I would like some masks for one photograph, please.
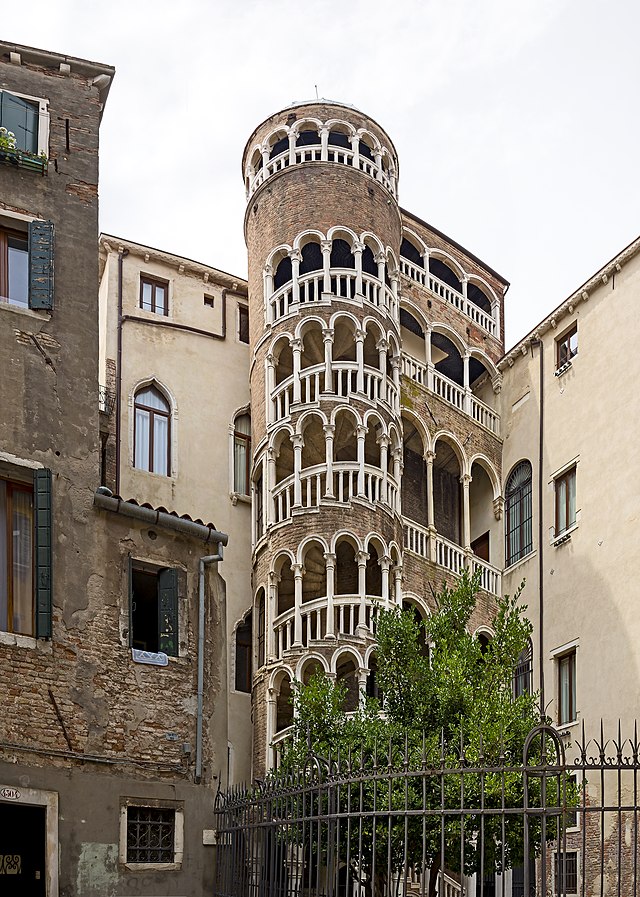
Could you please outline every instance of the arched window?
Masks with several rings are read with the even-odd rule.
[[[519,655],[516,667],[514,673],[514,696],[517,698],[525,694],[531,694],[532,690],[532,646],[530,638],[527,645]]]
[[[235,643],[235,687],[237,691],[250,693],[252,681],[252,664],[251,660],[252,648],[252,614],[250,611],[245,618],[238,626],[236,630]]]
[[[261,589],[257,600],[257,667],[259,668],[263,666],[265,662],[265,639],[266,633],[265,626],[266,622],[265,605],[265,596],[264,589]]]
[[[509,566],[524,557],[532,551],[532,469],[529,461],[524,460],[517,465],[509,476],[506,487],[505,517],[506,527],[505,565]]]
[[[236,417],[234,424],[234,491],[241,495],[249,495],[251,456],[251,420],[249,414],[243,414]]]
[[[162,393],[152,384],[136,392],[134,403],[134,466],[139,469],[164,475],[170,475],[170,405]]]

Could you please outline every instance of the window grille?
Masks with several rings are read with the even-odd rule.
[[[520,462],[512,472],[507,482],[505,508],[506,530],[505,562],[506,566],[513,564],[531,552],[533,547],[532,536],[532,470],[530,462],[525,460]]]
[[[175,810],[149,807],[127,807],[127,862],[151,864],[174,862],[175,827]]]

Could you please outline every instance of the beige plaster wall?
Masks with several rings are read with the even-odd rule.
[[[593,735],[601,716],[611,736],[620,716],[628,734],[637,714],[640,665],[640,624],[637,612],[637,586],[634,579],[640,491],[640,469],[637,458],[640,418],[636,378],[633,374],[635,358],[637,299],[640,288],[640,260],[637,256],[577,305],[542,336],[544,357],[544,419],[542,545],[538,537],[538,470],[539,348],[529,349],[505,370],[501,396],[505,438],[503,464],[506,479],[519,459],[528,458],[533,465],[534,554],[504,574],[504,590],[510,593],[523,578],[527,580],[524,594],[535,629],[534,671],[539,684],[539,553],[542,549],[544,608],[543,650],[546,699],[551,717],[557,718],[557,670],[553,652],[576,639],[577,725],[562,727],[575,737],[583,719]],[[577,461],[576,497],[577,526],[565,544],[554,546],[554,473],[573,460]],[[578,327],[578,354],[562,377],[554,377],[556,340],[576,320]]]

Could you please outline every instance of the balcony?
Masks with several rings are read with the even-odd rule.
[[[399,265],[402,273],[415,282],[429,290],[433,295],[449,304],[491,335],[497,337],[499,336],[498,324],[492,315],[485,311],[458,291],[427,270],[413,263],[401,255]]]
[[[399,491],[397,482],[393,476],[372,465],[365,464],[362,469],[357,462],[337,462],[333,461],[331,475],[327,479],[327,464],[319,464],[302,470],[300,477],[300,500],[296,505],[296,474],[289,475],[274,487],[272,494],[273,502],[273,523],[278,524],[290,519],[297,508],[306,510],[318,507],[323,504],[347,503],[355,499],[365,501],[373,504],[380,503],[386,506],[392,512],[397,512]],[[331,487],[328,491],[327,484]]]
[[[474,556],[470,556],[461,546],[454,543],[418,524],[404,517],[404,548],[458,576],[467,568],[473,573],[480,571],[481,575],[480,587],[485,591],[497,597],[501,596],[501,571],[488,562]]]
[[[500,436],[500,416],[488,405],[475,396],[470,389],[465,389],[437,371],[433,365],[429,366],[404,353],[401,357],[401,369],[403,374],[436,395],[449,405],[457,409],[496,436]]]
[[[374,637],[376,619],[382,600],[379,596],[338,595],[332,598],[322,597],[303,603],[300,609],[299,631],[300,643],[295,643],[296,609],[292,608],[278,615],[273,622],[275,658],[279,660],[294,646],[308,648],[327,639]]]
[[[315,271],[300,276],[295,283],[297,290],[297,297],[293,279],[277,290],[267,300],[268,311],[267,316],[267,323],[276,323],[288,315],[299,311],[302,306],[319,303],[329,304],[335,298],[354,303],[361,307],[367,305],[385,313],[397,320],[398,314],[397,298],[391,288],[372,275],[365,273],[360,274],[353,269],[330,268],[329,283],[325,283],[323,271]]]

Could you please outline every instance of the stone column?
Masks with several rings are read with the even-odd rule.
[[[463,357],[463,382],[464,392],[463,409],[467,415],[471,415],[471,392],[469,383],[470,375],[469,373],[470,357],[469,353],[465,353]]]
[[[402,607],[402,565],[397,565],[393,568],[394,588],[394,598],[396,606]]]
[[[358,472],[357,491],[358,496],[365,496],[365,439],[368,429],[365,425],[358,425],[356,429],[357,441]]]
[[[263,162],[263,168],[266,169],[267,166],[270,160],[269,157],[270,151],[268,146],[263,146],[261,150]],[[267,174],[266,170],[265,171],[265,178]]]
[[[320,242],[323,260],[323,293],[327,294],[331,293],[330,257],[331,256],[332,244],[332,240],[324,240]]]
[[[390,601],[389,578],[391,563],[391,558],[385,555],[379,559],[379,564],[381,568],[381,572],[382,586],[381,590],[382,594],[382,602],[385,608],[390,607]]]
[[[427,450],[424,455],[426,466],[427,490],[427,527],[429,535],[428,544],[429,542],[428,553],[429,559],[436,564],[436,538],[437,532],[435,524],[434,494],[433,487],[433,470],[435,458],[435,452]]]
[[[274,766],[274,758],[275,750],[271,747],[271,743],[276,733],[277,703],[277,696],[274,688],[268,688],[267,693],[266,746],[266,769],[271,770]]]
[[[350,139],[351,147],[353,154],[352,164],[354,168],[359,169],[360,167],[359,143],[360,141],[358,135],[353,135]]]
[[[293,649],[302,647],[302,618],[301,614],[302,602],[302,591],[304,568],[302,564],[296,563],[291,565],[292,572],[294,573],[294,609],[295,613],[294,622],[294,640],[292,645]]]
[[[390,505],[388,490],[388,451],[390,443],[390,438],[386,435],[381,435],[377,440],[380,450],[380,468],[382,473],[381,490],[381,500]]]
[[[302,458],[302,450],[304,443],[303,437],[299,434],[295,434],[290,438],[293,446],[294,462],[294,507],[301,507],[301,480]]]
[[[299,269],[302,258],[301,251],[296,249],[294,250],[290,250],[288,254],[291,260],[292,270],[292,303],[299,303],[300,299],[299,278]]]
[[[301,399],[301,385],[300,381],[301,363],[302,341],[299,339],[294,339],[290,341],[292,353],[293,371],[293,403],[299,403]]]
[[[267,500],[266,504],[267,510],[267,525],[272,525],[275,521],[275,506],[273,494],[276,483],[276,454],[274,448],[270,447],[267,451],[267,461],[266,482]]]
[[[333,328],[323,328],[322,333],[323,337],[325,369],[324,376],[324,393],[333,393],[332,351],[334,336],[334,332]]]
[[[321,127],[319,131],[320,138],[321,142],[321,161],[328,161],[328,149],[329,129],[325,127]]]
[[[296,143],[298,135],[294,131],[290,131],[288,136],[289,142],[289,164],[294,165],[296,161],[295,155]]]
[[[267,324],[273,323],[274,317],[272,300],[271,301],[274,290],[273,280],[274,270],[271,265],[265,265],[263,269],[263,287],[265,307],[265,320]]]
[[[275,370],[276,364],[274,355],[270,353],[266,357],[266,374],[265,381],[266,393],[267,425],[276,422],[276,408],[273,396],[275,388]]]
[[[432,346],[431,339],[433,330],[429,326],[425,332],[425,361],[427,369],[427,379],[425,384],[428,389],[433,392],[434,390],[434,366],[432,362]]]
[[[356,358],[357,368],[356,391],[361,394],[364,393],[364,343],[366,336],[366,332],[358,328],[355,332],[355,336]]]
[[[275,622],[277,615],[277,590],[280,576],[273,571],[269,573],[269,581],[267,589],[266,620],[265,619],[266,633],[266,653],[268,662],[273,662],[276,658],[276,651]]]
[[[359,623],[357,629],[358,636],[363,637],[370,633],[366,623],[366,612],[367,608],[366,593],[366,565],[370,555],[364,551],[358,551],[356,556],[358,567],[358,592],[360,600]]]
[[[335,639],[335,624],[334,601],[335,581],[336,559],[335,553],[328,552],[324,554],[326,566],[326,588],[327,592],[326,627],[325,638],[330,639]]]
[[[401,364],[401,360],[399,356],[393,356],[391,360],[392,372],[392,377],[394,385],[396,389],[396,394],[399,399],[400,395],[400,380]]]
[[[358,671],[359,703],[360,707],[364,707],[366,699],[366,694],[367,680],[369,672],[366,668],[359,668]]]
[[[468,278],[464,275],[461,280],[462,295],[466,301],[468,294]],[[465,310],[466,313],[466,307]]]
[[[355,261],[356,281],[356,294],[363,295],[362,259],[362,255],[364,250],[364,244],[358,242],[354,242],[352,249]]]
[[[335,425],[324,425],[323,430],[325,434],[325,438],[326,456],[325,455],[326,471],[325,497],[333,499],[335,497],[333,485],[333,458]]]
[[[471,540],[470,535],[471,530],[470,523],[470,484],[473,478],[468,474],[464,474],[460,477],[460,481],[463,487],[463,536],[462,543],[465,550],[470,549]]]
[[[376,173],[376,178],[378,181],[382,181],[382,156],[381,151],[377,150],[374,153],[375,164],[377,168]]]
[[[375,344],[379,354],[379,368],[381,373],[380,388],[380,400],[386,403],[387,399],[386,378],[387,360],[387,356],[389,345],[386,339],[381,339]]]

